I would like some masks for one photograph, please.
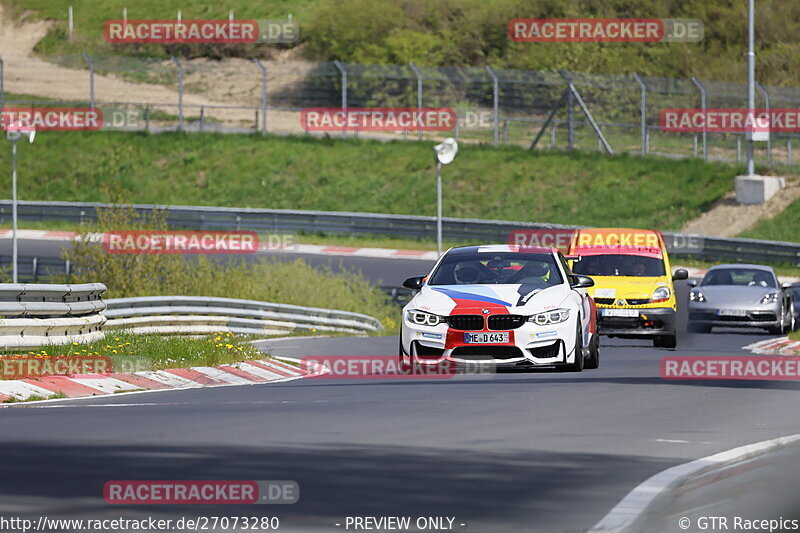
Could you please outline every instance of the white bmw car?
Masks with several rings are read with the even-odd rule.
[[[585,289],[594,284],[590,277],[572,274],[564,257],[556,249],[503,245],[456,247],[447,251],[438,261],[429,275],[409,278],[403,286],[419,291],[403,309],[399,354],[401,366],[407,369],[443,363],[485,364],[500,367],[556,367],[570,372],[599,367],[599,354],[595,304]]]

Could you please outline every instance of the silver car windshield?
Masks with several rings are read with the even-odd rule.
[[[775,278],[770,272],[759,269],[747,269],[722,268],[710,270],[707,274],[700,285],[707,286],[719,285],[738,286],[756,286],[772,288],[776,288],[777,284]]]

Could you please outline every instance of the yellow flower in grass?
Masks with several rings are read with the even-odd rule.
[[[115,348],[114,350],[113,348],[112,353],[117,354],[117,350]]]
[[[232,349],[233,347],[233,345],[231,344],[226,344],[225,347],[229,349]]]

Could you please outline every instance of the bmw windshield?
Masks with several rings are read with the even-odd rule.
[[[530,284],[548,287],[561,284],[563,280],[553,256],[549,254],[531,253],[453,253],[446,255],[429,280],[428,285],[491,284]]]

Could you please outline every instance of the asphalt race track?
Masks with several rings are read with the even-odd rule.
[[[762,333],[729,332],[680,336],[677,350],[655,349],[646,341],[603,338],[600,369],[576,374],[538,372],[428,379],[309,379],[285,383],[134,394],[0,409],[0,473],[0,516],[83,518],[273,515],[281,519],[281,531],[344,531],[346,516],[455,517],[454,531],[489,532],[522,531],[561,532],[586,531],[642,480],[671,466],[746,444],[795,433],[800,425],[796,384],[787,382],[667,381],[659,377],[659,360],[666,355],[743,355],[742,346],[768,337]],[[300,501],[294,505],[234,506],[108,506],[101,492],[105,481],[129,479],[215,479],[296,480],[300,487]],[[294,338],[259,344],[273,355],[375,355],[396,358],[397,337],[373,338]],[[429,267],[421,261],[390,261],[398,267],[388,285]],[[679,301],[685,301],[686,285],[679,283]]]

